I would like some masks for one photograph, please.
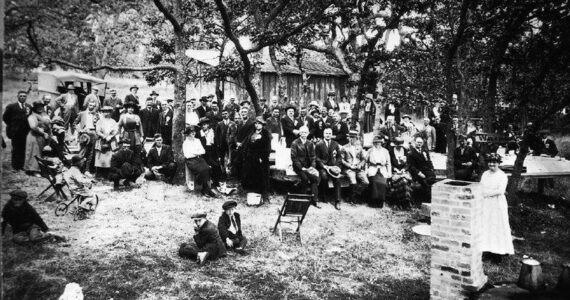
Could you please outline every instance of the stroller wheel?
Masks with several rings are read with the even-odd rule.
[[[55,215],[58,216],[62,216],[66,214],[68,209],[68,205],[65,203],[62,203],[58,204],[55,210]]]

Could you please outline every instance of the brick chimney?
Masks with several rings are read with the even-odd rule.
[[[487,277],[483,272],[482,263],[481,238],[482,210],[482,186],[478,183],[450,180],[444,180],[432,186],[431,225],[431,276],[430,293],[431,299],[466,299],[469,291],[477,291],[486,283]]]

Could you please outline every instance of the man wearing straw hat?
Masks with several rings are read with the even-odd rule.
[[[207,212],[198,212],[191,215],[191,219],[193,220],[195,233],[192,240],[188,243],[182,243],[179,249],[179,256],[193,260],[197,259],[197,261],[201,266],[208,260],[215,260],[218,258],[226,256],[227,254],[225,246],[219,234],[218,229],[214,224],[207,219]]]

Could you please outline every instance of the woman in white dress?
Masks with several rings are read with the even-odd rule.
[[[392,174],[391,158],[387,149],[382,145],[385,141],[385,137],[381,136],[375,136],[373,140],[373,147],[367,152],[367,164],[368,162],[367,174],[369,181],[370,196],[369,201],[369,206],[382,208],[386,199],[387,183],[387,179],[391,178]]]
[[[483,222],[482,251],[490,253],[485,255],[492,259],[495,262],[500,262],[504,255],[514,254],[514,250],[508,216],[508,208],[505,193],[508,181],[508,177],[499,167],[501,160],[500,154],[491,153],[486,158],[489,169],[483,173],[480,182],[483,188],[483,192],[484,196],[483,201]]]
[[[95,166],[97,169],[99,175],[106,177],[111,164],[111,158],[113,153],[117,148],[117,137],[119,130],[117,122],[111,117],[113,112],[113,107],[107,106],[101,107],[101,113],[103,114],[103,118],[99,119],[96,125],[96,133],[98,137],[98,141],[96,143]]]

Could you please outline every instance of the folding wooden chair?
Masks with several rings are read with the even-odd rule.
[[[309,208],[311,201],[313,198],[313,194],[292,194],[288,193],[283,204],[281,208],[275,225],[272,232],[274,232],[279,228],[279,234],[282,241],[282,234],[281,229],[279,225],[281,223],[297,223],[297,227],[295,232],[298,236],[300,242],[301,241],[300,232],[300,228]],[[286,220],[282,220],[282,218],[289,218]]]
[[[39,200],[41,196],[51,188],[55,191],[46,198],[47,200],[55,194],[61,197],[66,201],[69,199],[63,190],[65,183],[61,184],[58,184],[56,178],[56,171],[48,166],[45,160],[37,156],[35,156],[39,166],[40,170],[40,175],[45,178],[49,181],[49,184],[37,197]]]

